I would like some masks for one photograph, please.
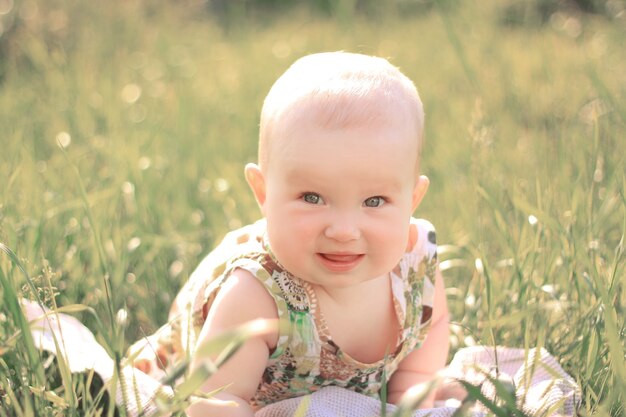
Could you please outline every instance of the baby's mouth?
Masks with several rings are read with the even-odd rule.
[[[317,253],[320,261],[324,267],[333,272],[340,273],[344,273],[349,271],[356,267],[364,257],[364,254],[344,253]]]
[[[342,263],[347,263],[355,261],[361,258],[364,255],[358,254],[341,254],[323,253],[318,254],[328,261]]]

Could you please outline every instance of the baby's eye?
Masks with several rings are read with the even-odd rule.
[[[310,193],[305,193],[302,195],[302,199],[307,203],[312,204],[323,204],[323,200],[319,194],[308,192]]]
[[[385,198],[378,196],[374,196],[376,197],[371,197],[367,198],[364,202],[364,206],[369,207],[378,207],[382,206],[385,202]]]

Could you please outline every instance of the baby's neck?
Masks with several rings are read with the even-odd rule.
[[[391,283],[388,274],[358,285],[345,288],[332,288],[314,287],[319,308],[318,314],[323,323],[327,333],[337,346],[353,358],[364,363],[375,363],[391,352],[395,351],[400,327],[392,299]]]
[[[344,287],[327,287],[316,285],[311,285],[318,297],[329,301],[336,305],[342,305],[347,307],[365,302],[370,302],[376,294],[386,294],[386,290],[389,285],[389,274],[384,275],[355,285]]]

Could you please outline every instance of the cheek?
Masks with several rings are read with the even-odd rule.
[[[319,234],[318,223],[312,216],[305,216],[295,213],[287,207],[280,210],[269,210],[267,218],[267,231],[269,240],[273,250],[278,259],[285,266],[289,263],[288,259],[300,257],[305,251],[312,250]]]
[[[387,256],[394,257],[400,257],[404,252],[407,246],[409,235],[409,219],[403,220],[403,217],[399,216],[389,221],[382,223],[377,226],[374,238],[379,244],[381,249]]]

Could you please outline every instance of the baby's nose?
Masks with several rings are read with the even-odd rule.
[[[327,238],[343,242],[359,239],[361,235],[360,229],[353,215],[340,214],[334,216],[325,229],[325,235]]]

